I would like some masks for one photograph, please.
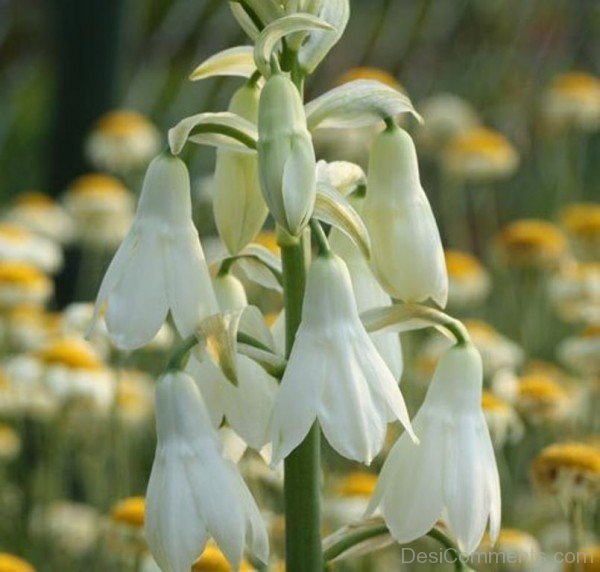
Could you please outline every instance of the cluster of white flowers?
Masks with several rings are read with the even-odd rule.
[[[256,43],[217,54],[196,70],[195,78],[225,73],[247,77],[249,82],[235,94],[229,112],[201,114],[185,119],[169,133],[171,151],[159,155],[148,167],[133,225],[111,263],[98,294],[96,317],[106,307],[106,327],[115,344],[124,349],[139,348],[152,340],[170,314],[184,342],[157,385],[156,402],[158,443],[147,496],[147,532],[150,549],[163,572],[187,572],[212,536],[235,569],[239,568],[246,547],[258,561],[268,562],[268,537],[256,504],[233,462],[225,456],[216,431],[225,419],[250,448],[260,450],[270,444],[273,467],[287,457],[303,441],[316,421],[330,445],[342,456],[368,465],[383,449],[388,424],[399,420],[405,431],[388,456],[369,510],[380,507],[390,532],[400,543],[419,538],[443,518],[462,551],[471,552],[478,546],[489,520],[492,538],[498,533],[500,517],[499,481],[491,441],[481,407],[483,370],[480,355],[459,323],[425,303],[431,301],[443,309],[448,297],[448,279],[439,231],[420,179],[416,151],[410,135],[395,124],[397,114],[414,111],[407,96],[374,80],[348,82],[304,106],[300,79],[312,71],[343,32],[349,13],[349,1],[291,2],[249,0],[232,4],[235,17]],[[281,264],[250,244],[263,225],[268,212],[275,220],[283,251],[305,244],[311,231],[319,250],[309,261],[299,327],[288,331],[287,356],[280,355],[270,334],[248,308],[243,286],[228,272],[235,260],[250,258],[281,278]],[[212,280],[192,217],[189,176],[184,163],[176,156],[187,141],[217,146],[215,209],[219,233],[232,256],[220,262],[217,274]],[[445,328],[456,339],[437,366],[425,401],[412,424],[399,387],[403,364],[397,331],[432,325]],[[311,133],[320,127],[338,129],[369,125],[384,127],[373,143],[366,181],[358,167],[343,163],[317,168]],[[284,260],[282,280],[284,299],[303,285],[304,254],[292,269]],[[330,245],[321,223],[333,226]]]

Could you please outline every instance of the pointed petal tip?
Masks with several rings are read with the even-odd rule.
[[[420,440],[414,431],[412,424],[409,420],[406,424],[402,423],[406,432],[410,438],[412,442],[416,445],[420,445]]]

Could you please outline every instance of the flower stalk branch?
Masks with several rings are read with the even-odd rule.
[[[310,223],[310,227],[313,233],[313,235],[318,246],[319,254],[325,256],[331,254],[331,249],[326,235],[319,221],[311,219]]]

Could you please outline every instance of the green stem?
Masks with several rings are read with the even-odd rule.
[[[346,536],[328,548],[324,552],[324,560],[328,563],[353,547],[367,540],[381,536],[390,534],[386,524],[378,524],[369,528],[365,528],[351,532]],[[443,533],[439,530],[434,528],[427,533],[428,536],[442,544],[451,554],[455,568],[459,572],[466,572],[471,570],[464,562],[456,545]]]
[[[331,254],[331,249],[326,235],[319,221],[315,219],[311,219],[310,223],[310,227],[312,231],[318,246],[319,254],[327,256]]]
[[[198,125],[192,130],[188,136],[188,140],[195,135],[206,133],[217,133],[229,137],[238,141],[247,147],[253,150],[256,150],[257,146],[256,140],[235,128],[220,124],[206,123],[204,124]]]
[[[369,539],[384,535],[389,534],[388,527],[384,524],[380,524],[369,528],[358,530],[349,534],[325,550],[323,556],[325,561],[329,562],[336,558],[351,548]]]
[[[451,552],[454,559],[454,564],[456,572],[469,572],[473,569],[466,565],[457,546],[443,533],[435,528],[428,532],[427,536],[441,543],[447,550]]]
[[[286,519],[286,571],[291,572],[317,572],[323,569],[321,541],[320,494],[319,480],[320,474],[320,430],[316,422],[302,443],[286,458],[284,466],[285,509]],[[301,319],[306,277],[306,270],[303,245],[301,240],[296,243],[282,246],[282,254],[284,289],[284,303],[286,319],[286,356],[289,357]]]
[[[237,336],[237,341],[239,342],[270,353],[274,352],[265,344],[264,344],[252,336],[248,334],[238,331]]]
[[[179,370],[183,369],[183,363],[188,353],[194,346],[198,344],[198,338],[193,334],[183,340],[175,349],[167,365],[166,371]]]

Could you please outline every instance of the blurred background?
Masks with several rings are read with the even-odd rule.
[[[152,570],[141,534],[144,490],[153,452],[153,382],[174,339],[167,326],[149,348],[125,356],[113,349],[103,329],[88,342],[83,339],[95,294],[104,271],[131,222],[145,167],[166,144],[166,131],[188,114],[224,110],[240,79],[216,78],[194,83],[187,78],[211,53],[248,42],[223,0],[0,0],[0,420],[0,572],[20,570]],[[497,447],[504,488],[506,534],[501,549],[537,553],[575,546],[597,550],[600,518],[595,504],[600,488],[599,416],[600,362],[600,2],[591,0],[352,0],[352,15],[345,35],[306,86],[308,100],[349,79],[372,76],[407,92],[426,124],[402,119],[417,143],[423,185],[434,208],[445,243],[450,281],[450,312],[465,321],[485,360],[487,392],[483,404]],[[373,474],[328,454],[326,517],[329,532],[356,517],[373,487]],[[188,146],[183,155],[191,173],[196,222],[209,260],[222,253],[211,212],[211,178],[215,152],[207,148]],[[403,390],[414,411],[422,399],[429,377],[445,344],[439,337],[414,334],[403,336],[406,363]],[[270,519],[276,551],[281,547],[281,482],[258,458],[247,453],[241,463]],[[324,132],[315,137],[318,159],[354,161],[366,169],[371,130],[343,134]],[[427,570],[425,564],[400,565],[394,549],[339,570]],[[281,306],[279,293],[247,283],[249,297],[271,320]],[[276,251],[273,237],[267,229],[257,240]],[[569,507],[585,505],[585,512],[563,511],[556,497]],[[534,559],[524,569],[550,570]],[[9,553],[30,561],[18,564]],[[223,570],[215,564],[197,570]]]

